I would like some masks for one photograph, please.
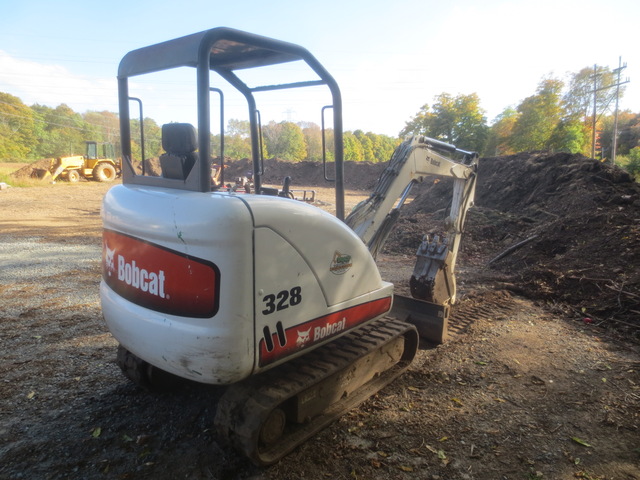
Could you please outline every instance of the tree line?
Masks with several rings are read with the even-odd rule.
[[[444,92],[435,97],[432,105],[425,104],[400,132],[401,136],[420,134],[439,139],[463,149],[477,151],[483,156],[507,155],[525,151],[558,151],[583,154],[604,161],[612,157],[615,123],[614,108],[617,92],[622,99],[625,88],[617,89],[616,75],[606,67],[586,67],[576,73],[570,74],[568,83],[553,77],[542,78],[534,94],[524,99],[517,106],[506,107],[490,126],[477,94],[460,95],[454,96]],[[618,162],[634,174],[640,175],[640,114],[627,111],[619,112],[616,138]]]
[[[276,157],[282,160],[294,162],[305,161],[321,161],[323,157],[322,144],[322,128],[313,122],[301,122],[295,123],[286,121],[280,122],[271,121],[261,127],[263,141],[262,148],[264,158]],[[400,144],[400,139],[388,136],[360,130],[343,132],[345,161],[385,162],[389,160],[394,150]],[[228,123],[225,133],[224,144],[225,156],[232,158],[247,158],[251,156],[250,130],[250,122],[232,119]],[[214,155],[220,151],[220,135],[213,135],[212,140],[212,151]],[[333,131],[328,129],[325,133],[325,142],[329,147],[333,142]],[[326,147],[326,160],[333,161],[332,148]]]
[[[85,141],[111,143],[119,152],[119,120],[117,113],[90,111],[80,115],[64,104],[54,108],[36,104],[28,107],[18,98],[7,93],[0,92],[0,161],[25,161],[83,154],[85,150]],[[271,122],[262,126],[263,143],[262,148],[264,158],[275,157],[290,162],[322,160],[322,132],[320,126],[310,122]],[[347,161],[385,162],[389,159],[400,140],[393,137],[357,130],[344,132],[344,154]],[[230,119],[225,127],[224,140],[224,156],[233,159],[247,158],[251,156],[251,147],[249,121]],[[144,118],[145,154],[147,158],[157,157],[162,153],[161,138],[161,127],[152,118]],[[217,155],[220,150],[220,134],[211,136],[212,155]],[[140,143],[134,140],[132,151],[134,157],[140,158],[142,150]],[[131,119],[132,132],[140,131],[139,119]],[[327,131],[325,141],[330,145],[333,140],[333,131]],[[327,160],[332,161],[332,153],[327,149]]]
[[[79,114],[63,103],[55,108],[35,104],[29,107],[18,98],[7,93],[0,92],[0,161],[27,161],[43,158],[84,154],[86,141],[108,142],[116,145],[119,135],[119,122],[117,114],[105,111]]]
[[[344,132],[344,153],[346,161],[386,162],[403,137],[410,135],[425,135],[453,144],[462,149],[476,151],[483,156],[507,155],[524,151],[562,151],[582,154],[604,160],[611,158],[615,125],[613,108],[616,92],[622,97],[625,88],[617,89],[615,72],[606,67],[586,67],[578,72],[568,75],[568,82],[549,76],[540,81],[535,92],[516,105],[505,108],[490,125],[477,93],[452,95],[445,92],[435,96],[431,105],[426,104],[404,125],[397,138],[357,130]],[[113,143],[117,148],[119,136],[118,117],[116,113],[105,111],[80,114],[63,104],[55,108],[38,105],[27,106],[18,98],[0,91],[0,160],[27,160],[83,153],[85,140]],[[322,132],[319,126],[310,122],[271,122],[262,126],[264,158],[274,157],[293,162],[305,160],[318,161],[322,159]],[[627,111],[618,112],[616,148],[620,163],[633,173],[640,175],[640,114]],[[230,119],[225,127],[225,156],[232,158],[250,158],[249,121]],[[144,123],[146,157],[158,157],[161,152],[161,129],[152,118],[145,118]],[[220,135],[212,135],[212,152],[220,152]],[[138,120],[132,120],[132,132],[139,131]],[[140,155],[140,145],[133,145],[134,155]],[[332,131],[327,131],[325,141],[331,143]]]

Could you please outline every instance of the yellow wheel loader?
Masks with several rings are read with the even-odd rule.
[[[99,144],[94,141],[86,141],[86,154],[84,155],[61,157],[52,160],[48,173],[51,175],[51,182],[55,182],[59,178],[65,179],[72,183],[78,182],[81,177],[100,182],[111,182],[121,175],[121,164],[120,160],[116,159],[113,153],[113,146],[108,143]],[[102,146],[102,151],[99,155],[98,146]],[[45,174],[45,178],[50,176]]]

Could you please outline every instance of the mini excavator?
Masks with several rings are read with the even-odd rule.
[[[449,308],[455,299],[454,268],[465,215],[474,198],[477,155],[427,137],[412,137],[398,146],[371,195],[345,218],[342,107],[340,91],[334,79],[307,50],[297,45],[228,28],[220,27],[129,52],[120,63],[118,73],[123,182],[109,190],[103,201],[103,275],[100,290],[103,318],[119,344],[117,361],[126,376],[139,385],[162,388],[177,378],[226,387],[217,406],[215,421],[218,432],[258,465],[271,465],[351,408],[373,395],[403,372],[415,356],[421,338],[440,344],[446,336]],[[264,169],[260,115],[255,98],[266,92],[307,88],[328,90],[329,104],[319,108],[324,132],[332,130],[333,141],[324,138],[325,156],[335,161],[323,162],[324,176],[335,185],[335,215],[290,197],[288,177],[282,189],[262,185]],[[375,260],[413,185],[431,174],[454,179],[452,207],[441,233],[424,235],[411,281],[412,298],[394,295],[393,285],[381,279]],[[238,93],[247,103],[254,178],[252,193],[225,191],[212,181],[213,139],[223,139],[223,112],[220,117],[221,135],[212,133],[212,103],[224,104],[222,86]],[[141,98],[152,90],[145,76],[175,70],[185,71],[194,84],[193,102],[198,123],[167,123],[162,126],[160,175],[146,171],[144,106],[155,104]],[[261,69],[284,64],[303,67],[311,79],[284,83],[259,83]],[[222,146],[213,171],[223,173],[224,151]],[[327,116],[332,116],[332,129],[324,127]]]

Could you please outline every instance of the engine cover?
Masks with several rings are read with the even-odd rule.
[[[103,203],[103,279],[101,283],[101,299],[104,317],[111,332],[125,348],[152,365],[181,377],[206,383],[229,384],[298,356],[385,314],[391,307],[392,285],[382,281],[374,261],[364,244],[344,223],[316,207],[285,198],[228,193],[205,193],[130,185],[119,185],[108,191]]]

